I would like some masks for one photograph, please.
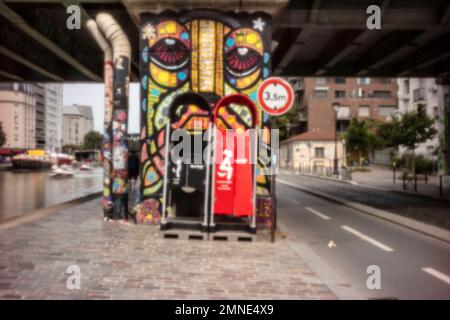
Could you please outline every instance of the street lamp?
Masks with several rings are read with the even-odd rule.
[[[335,146],[333,164],[333,173],[336,177],[339,173],[338,172],[338,166],[337,147],[337,117],[340,105],[339,103],[333,103],[333,107],[335,116],[335,123],[334,121],[335,127]]]

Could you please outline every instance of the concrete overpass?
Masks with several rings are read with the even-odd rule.
[[[272,67],[274,75],[293,76],[372,76],[440,77],[450,77],[450,5],[447,0],[304,0],[300,1],[290,1],[282,12],[277,12],[272,45]],[[66,26],[67,15],[66,7],[72,4],[81,5],[83,20],[92,17],[103,10],[111,13],[126,31],[132,46],[131,79],[136,82],[139,78],[139,43],[138,12],[151,4],[154,11],[160,10],[162,1],[128,0],[37,0],[2,0],[0,4],[0,81],[87,81],[100,82],[103,76],[103,54],[84,26],[81,30],[68,30]],[[373,3],[381,6],[381,30],[368,30],[366,26],[366,8]],[[243,1],[226,1],[235,5],[223,6],[224,0],[208,1],[210,7],[223,9],[238,8]],[[188,1],[164,1],[177,9]]]

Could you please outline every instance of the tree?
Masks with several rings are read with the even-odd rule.
[[[99,132],[95,131],[90,131],[84,135],[84,144],[85,148],[90,149],[101,149],[102,137],[102,136]]]
[[[358,156],[358,164],[361,165],[362,155],[367,153],[377,148],[379,144],[379,142],[376,136],[373,131],[372,132],[365,120],[359,120],[355,118],[351,122],[344,136],[346,143],[347,149],[350,151],[357,152]]]
[[[0,147],[2,147],[6,142],[6,134],[3,129],[3,125],[1,121],[0,123]]]
[[[276,117],[276,122],[277,128],[281,131],[279,132],[280,136],[280,140],[283,140],[289,138],[288,126],[298,124],[298,112],[294,106],[293,108],[284,114]]]
[[[416,175],[415,154],[415,150],[419,144],[431,139],[436,135],[437,131],[434,127],[434,120],[427,115],[426,110],[426,106],[420,103],[417,107],[416,111],[408,112],[399,117],[394,117],[391,121],[381,125],[378,129],[379,136],[384,140],[384,145],[394,147],[403,146],[412,152],[412,166],[411,170],[415,178]]]

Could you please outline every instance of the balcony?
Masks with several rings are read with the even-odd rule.
[[[413,90],[413,101],[416,102],[427,99],[426,98],[426,88],[421,87]]]

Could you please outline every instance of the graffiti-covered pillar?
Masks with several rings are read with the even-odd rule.
[[[111,149],[112,168],[110,185],[112,198],[110,198],[113,204],[113,219],[123,219],[127,218],[128,212],[128,152],[127,131],[128,109],[129,74],[130,66],[130,42],[120,26],[111,15],[102,13],[97,15],[96,19],[97,25],[111,45],[113,52],[112,114],[110,115],[111,121],[106,132],[111,131],[111,136],[106,136],[105,140],[110,139],[111,143]]]
[[[112,213],[113,203],[111,191],[112,169],[112,160],[111,156],[112,152],[111,138],[112,134],[112,112],[113,70],[113,52],[110,43],[99,29],[95,20],[91,19],[85,24],[93,37],[104,53],[104,130],[101,149],[104,173],[103,184],[103,196],[102,201],[103,211],[105,218],[112,218]]]
[[[164,174],[165,127],[168,115],[168,109],[176,96],[188,92],[192,92],[202,95],[209,103],[212,111],[219,100],[224,96],[237,93],[241,93],[249,97],[258,108],[257,117],[264,133],[269,129],[269,117],[259,106],[257,100],[257,88],[261,81],[270,76],[272,19],[271,15],[265,12],[247,12],[243,9],[228,12],[195,8],[190,10],[172,11],[164,11],[159,13],[141,12],[140,17],[141,28],[140,34],[141,114],[141,188],[143,199],[137,217],[139,222],[157,222],[160,216]],[[232,105],[220,114],[224,126],[231,128],[246,126],[250,116],[246,109],[238,105]],[[265,175],[266,166],[258,164],[257,194],[260,201],[270,201],[270,176]],[[270,134],[262,134],[263,146],[267,148],[270,144]],[[270,208],[270,204],[257,207]]]

